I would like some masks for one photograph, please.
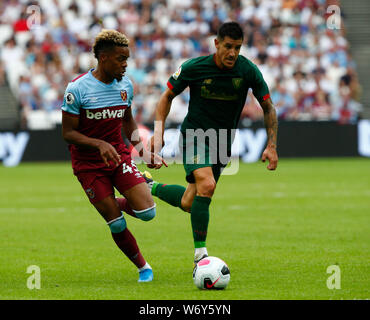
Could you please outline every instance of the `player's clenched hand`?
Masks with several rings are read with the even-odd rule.
[[[117,152],[115,148],[109,143],[106,142],[102,140],[102,141],[99,142],[98,148],[101,156],[104,162],[108,167],[110,166],[109,161],[113,161],[116,167],[117,166],[119,165],[121,161],[121,157],[120,156]]]
[[[262,159],[261,157],[262,162],[265,162],[267,158],[269,162],[269,163],[267,167],[268,170],[274,170],[277,168],[278,158],[277,152],[275,147],[271,147],[267,146],[262,155]]]

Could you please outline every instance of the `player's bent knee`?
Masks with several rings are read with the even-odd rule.
[[[201,196],[208,197],[212,197],[214,193],[216,186],[216,182],[213,180],[208,180],[204,181],[198,185],[197,186],[197,194]]]
[[[125,230],[127,226],[126,221],[123,215],[120,217],[110,221],[107,223],[112,233],[119,233]]]
[[[154,206],[143,210],[137,211],[138,210],[133,210],[133,211],[138,218],[144,221],[149,221],[153,219],[155,217],[156,213],[156,204],[154,204]]]

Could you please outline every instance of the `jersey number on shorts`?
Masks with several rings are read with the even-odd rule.
[[[127,172],[131,173],[135,172],[139,172],[139,171],[136,166],[133,160],[131,160],[131,167],[129,164],[125,163],[122,164],[123,170],[123,174],[127,173]]]

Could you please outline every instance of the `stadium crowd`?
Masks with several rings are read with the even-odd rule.
[[[339,29],[332,30],[327,27],[327,7],[331,4],[340,4],[335,0],[201,0],[46,0],[32,1],[22,0],[4,0],[0,4],[0,84],[8,84],[19,101],[25,127],[30,113],[34,110],[59,111],[67,83],[96,64],[91,49],[93,38],[103,28],[116,29],[126,34],[131,40],[131,55],[127,72],[134,84],[134,113],[138,122],[152,121],[154,109],[160,94],[166,86],[168,77],[188,58],[208,54],[214,51],[213,39],[220,23],[229,20],[237,21],[244,27],[245,39],[241,53],[257,64],[262,72],[267,83],[280,120],[333,120],[345,123],[356,121],[362,109],[359,99],[361,90],[357,77],[355,64],[351,57],[343,23]],[[168,120],[177,123],[181,122],[187,111],[188,90],[175,99]],[[258,120],[263,117],[262,110],[250,92],[242,115],[244,119]]]

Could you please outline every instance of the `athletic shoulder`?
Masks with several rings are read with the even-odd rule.
[[[253,81],[256,81],[261,79],[262,78],[263,80],[262,74],[257,65],[247,58],[241,55],[239,55],[239,67],[244,75],[249,79]]]
[[[72,91],[80,94],[82,93],[84,88],[87,88],[91,85],[88,84],[89,80],[89,72],[86,72],[78,76],[72,80],[68,83],[66,91]]]
[[[131,79],[129,77],[125,76],[124,76],[121,81],[121,82],[124,86],[128,86],[131,89],[133,89],[133,83]]]
[[[269,90],[267,85],[264,79],[262,74],[257,65],[247,58],[241,55],[239,56],[241,64],[239,64],[246,79],[253,91],[254,96],[256,97],[259,102],[261,102],[269,98]]]
[[[77,83],[81,81],[86,80],[87,76],[89,72],[84,72],[86,73],[81,74],[75,78],[71,81],[72,83],[76,82]]]
[[[189,59],[184,62],[181,66],[182,69],[186,71],[190,69],[191,70],[195,68],[198,68],[206,64],[207,66],[211,60],[212,62],[212,55],[207,55],[209,56],[201,56],[194,58]]]
[[[85,88],[88,88],[86,81],[88,77],[88,72],[87,72],[80,75],[69,82],[66,88],[63,101],[62,108],[63,111],[74,114],[79,114],[79,110],[82,102],[83,93]]]
[[[258,69],[257,65],[250,60],[244,56],[243,55],[239,55],[240,65],[242,68],[253,69]]]
[[[191,65],[202,64],[200,63],[208,62],[209,59],[212,58],[212,55],[209,55],[205,56],[201,56],[189,59],[184,62],[184,64]]]
[[[189,59],[182,63],[181,65],[177,70],[171,77],[175,80],[179,79],[186,80],[190,80],[200,74],[203,74],[205,69],[209,69],[208,68],[210,64],[210,61],[212,61],[212,55],[207,55],[209,56],[201,56],[194,58]]]
[[[204,75],[204,73],[208,68],[212,59],[212,54],[207,56],[202,56],[194,58],[189,59],[182,63],[180,67],[170,77],[167,83],[168,88],[176,94],[180,93],[195,79],[199,78]]]

